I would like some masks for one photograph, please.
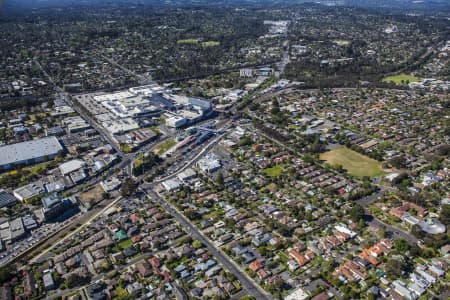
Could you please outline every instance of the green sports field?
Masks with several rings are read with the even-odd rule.
[[[268,176],[271,177],[276,177],[280,176],[286,166],[285,164],[281,164],[268,168],[264,169],[263,172],[264,173]]]
[[[202,45],[204,47],[210,47],[219,46],[220,44],[220,42],[214,41],[205,41],[207,42],[203,42]]]
[[[198,44],[199,42],[199,40],[195,39],[180,39],[182,40],[178,40],[177,43],[178,44]]]
[[[382,82],[386,82],[387,83],[392,82],[396,84],[396,85],[400,85],[413,82],[417,82],[420,81],[420,78],[411,75],[405,74],[397,74],[399,75],[388,76],[384,78],[383,78]]]
[[[325,161],[331,165],[342,165],[343,168],[347,170],[348,173],[356,177],[365,177],[363,176],[376,177],[385,174],[382,168],[381,163],[377,161],[359,153],[352,150],[346,147],[340,147],[333,150],[324,153],[320,155],[320,159]]]

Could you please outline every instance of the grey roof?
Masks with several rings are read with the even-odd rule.
[[[20,143],[13,144],[0,147],[0,166],[11,164],[15,163],[34,159],[42,157],[49,155],[55,155],[59,151],[63,149],[56,137],[47,137],[41,139],[33,140]]]
[[[430,234],[437,234],[444,233],[446,230],[446,226],[441,223],[437,220],[426,220],[424,221],[420,221],[419,224],[422,230]]]
[[[85,162],[82,160],[78,159],[74,159],[74,160],[69,161],[59,165],[59,168],[62,174],[65,175],[78,170],[85,166]]]
[[[20,201],[25,200],[33,197],[40,194],[44,193],[44,190],[42,182],[38,181],[35,182],[21,187],[14,190],[14,194]]]
[[[10,222],[10,228],[11,240],[15,240],[17,238],[21,236],[25,233],[25,231],[23,223],[22,218],[16,218]]]
[[[14,205],[17,201],[15,197],[11,194],[5,191],[1,190],[0,191],[0,208],[1,208]]]
[[[27,215],[23,217],[22,216],[22,220],[23,224],[27,230],[31,230],[32,229],[37,228],[38,224],[37,223],[33,218],[31,215]]]
[[[43,280],[44,286],[48,289],[53,289],[54,287],[54,283],[51,273],[47,273],[43,275]]]
[[[198,106],[204,109],[210,109],[211,107],[211,102],[207,100],[195,98],[189,98],[188,103],[195,106]]]
[[[50,209],[61,202],[60,198],[58,197],[56,193],[50,195],[46,197],[43,197],[42,200],[42,204],[45,209]]]

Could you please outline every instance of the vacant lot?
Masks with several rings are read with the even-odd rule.
[[[398,85],[406,84],[409,83],[413,82],[417,82],[421,79],[419,78],[411,75],[403,74],[398,74],[400,75],[396,75],[385,77],[382,81],[387,83],[392,82]]]
[[[156,147],[154,150],[155,153],[159,155],[161,155],[163,154],[175,145],[176,143],[174,139],[171,139],[167,140],[157,146]]]
[[[363,176],[376,177],[382,175],[385,173],[381,167],[381,163],[377,161],[352,150],[346,147],[340,147],[335,149],[322,154],[321,153],[320,159],[325,161],[331,165],[341,165],[345,169],[352,175],[358,177],[365,177]]]
[[[94,187],[82,193],[78,194],[78,197],[81,203],[86,207],[92,207],[103,199],[103,195],[104,191],[100,185],[99,184]]]

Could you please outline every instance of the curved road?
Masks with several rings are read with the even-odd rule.
[[[371,205],[374,202],[380,197],[381,197],[384,192],[382,188],[379,192],[369,195],[357,201],[356,202],[362,206],[364,210],[365,214],[371,218],[368,222],[369,225],[376,228],[380,228],[385,229],[392,232],[395,238],[402,238],[406,240],[412,244],[417,244],[418,239],[411,234],[407,232],[401,230],[395,227],[385,223],[373,216],[368,213],[367,207]]]

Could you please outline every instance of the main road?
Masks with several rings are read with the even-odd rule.
[[[191,236],[201,242],[218,261],[236,277],[248,293],[258,299],[272,299],[272,296],[267,293],[263,290],[244,272],[225,254],[217,247],[194,225],[181,213],[173,206],[162,198],[151,189],[141,190],[146,194],[148,198],[157,202],[178,221]]]

